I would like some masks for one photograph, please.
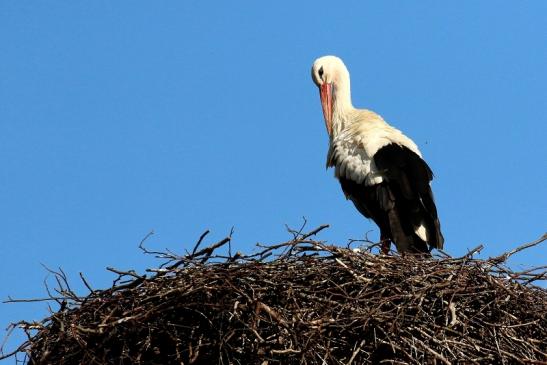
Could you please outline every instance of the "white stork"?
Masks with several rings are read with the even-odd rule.
[[[347,198],[353,202],[358,211],[366,217],[373,219],[380,229],[380,235],[384,253],[389,250],[390,242],[394,242],[400,253],[427,253],[433,248],[442,249],[444,241],[430,184],[433,176],[432,171],[422,157],[417,145],[400,131],[386,123],[378,114],[368,110],[354,108],[351,101],[349,72],[340,58],[333,56],[324,56],[314,62],[312,68],[312,79],[319,89],[323,113],[330,144],[327,156],[327,167],[334,167],[336,176]]]

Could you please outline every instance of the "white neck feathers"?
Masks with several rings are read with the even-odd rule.
[[[334,83],[333,102],[333,133],[337,134],[344,129],[348,122],[353,111],[355,110],[352,104],[349,74],[345,75],[340,73]]]

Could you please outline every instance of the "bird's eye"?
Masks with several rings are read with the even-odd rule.
[[[322,79],[324,73],[323,69],[322,65],[318,71],[318,74],[321,79]]]

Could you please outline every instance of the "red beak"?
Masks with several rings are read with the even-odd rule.
[[[332,94],[332,83],[323,83],[320,87],[320,95],[322,107],[326,128],[329,134],[332,135],[332,119],[333,115]]]

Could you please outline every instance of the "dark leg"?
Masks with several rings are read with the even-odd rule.
[[[381,251],[382,253],[387,255],[389,252],[391,244],[391,241],[388,236],[382,233],[380,238],[381,246]]]

